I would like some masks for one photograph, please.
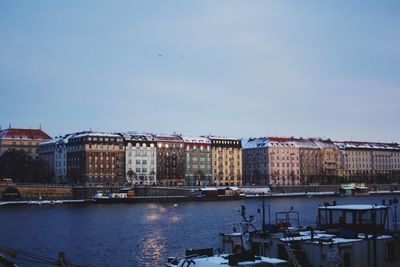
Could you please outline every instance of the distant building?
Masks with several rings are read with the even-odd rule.
[[[182,137],[185,145],[185,185],[191,185],[204,186],[212,184],[212,176],[211,159],[212,155],[211,150],[211,142],[208,138],[202,137]]]
[[[299,147],[294,138],[272,137],[268,137],[269,143],[268,142],[269,151],[268,149],[270,162],[269,168],[270,172],[270,184],[279,186],[292,185],[301,185],[300,176],[300,151]]]
[[[68,182],[81,185],[90,186],[102,185],[105,186],[124,186],[125,182],[125,163],[124,165],[125,153],[123,139],[121,135],[115,134],[90,132],[86,133],[78,134],[70,138],[67,144],[67,178]]]
[[[51,140],[52,138],[40,129],[26,129],[8,128],[0,131],[0,156],[7,151],[16,150],[23,151],[27,152],[32,159],[37,159],[39,156],[37,150],[40,144],[47,141]]]
[[[69,134],[61,137],[57,137],[54,139],[40,144],[38,150],[39,157],[49,163],[50,168],[53,170],[53,182],[59,184],[63,184],[67,183],[67,150],[66,146],[68,142],[69,138],[81,133],[75,133]]]
[[[185,152],[184,143],[180,136],[176,135],[167,135],[157,134],[155,136],[157,144],[157,178],[160,185],[169,186],[184,185],[185,181]]]
[[[243,157],[243,162],[242,166],[243,168],[243,177],[244,185],[270,185],[269,176],[269,168],[268,145],[268,139],[265,137],[261,137],[259,138],[251,138],[246,142],[243,143],[242,151]]]
[[[139,185],[153,185],[157,184],[157,178],[156,173],[157,169],[156,158],[156,142],[154,136],[150,134],[124,133],[125,153],[125,177],[128,184]]]
[[[299,148],[300,164],[300,184],[308,184],[314,180],[318,181],[318,176],[322,173],[321,156],[321,151],[318,147],[312,140],[308,139],[299,138],[294,141]]]
[[[212,167],[213,181],[215,185],[220,186],[240,186],[243,184],[242,177],[242,152],[241,139],[210,136],[208,137],[211,141],[212,157]]]
[[[400,169],[400,146],[395,143],[362,142],[350,141],[346,141],[344,142],[335,142],[336,147],[340,150],[343,169],[343,175],[345,179],[349,181],[366,180],[378,182],[387,182],[393,178],[387,176],[394,173],[399,173]],[[386,177],[385,181],[381,181],[378,179],[374,179],[377,177]]]
[[[343,170],[340,151],[330,139],[322,140],[324,139],[312,139],[315,144],[317,145],[320,150],[321,166],[321,171],[319,179],[323,183],[339,183],[339,177],[343,176]]]

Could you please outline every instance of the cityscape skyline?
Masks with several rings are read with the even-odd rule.
[[[132,1],[122,1],[117,5],[105,1],[84,3],[40,1],[35,3],[5,1],[0,4],[0,31],[2,38],[0,46],[0,115],[0,124],[4,130],[10,124],[17,128],[38,128],[40,124],[51,136],[85,130],[110,132],[135,130],[139,132],[178,133],[191,136],[211,134],[244,138],[263,136],[308,136],[346,140],[398,142],[400,106],[397,101],[400,97],[398,67],[400,60],[399,3],[395,1],[376,2],[364,1],[362,7],[355,0],[344,3],[314,2],[274,2],[256,1],[249,3],[240,2],[208,1],[182,3],[177,1],[144,3]]]

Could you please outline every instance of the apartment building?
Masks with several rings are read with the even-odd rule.
[[[173,135],[157,134],[155,138],[157,145],[157,155],[156,159],[157,173],[157,179],[160,185],[168,186],[185,185],[185,150],[184,143],[181,137],[177,135]]]
[[[188,185],[206,186],[212,184],[212,176],[211,159],[212,155],[211,148],[211,142],[208,138],[202,137],[191,137],[183,136],[182,139],[184,141],[185,149],[185,184]]]
[[[156,158],[157,154],[156,147],[156,141],[154,136],[150,134],[125,133],[121,135],[124,137],[125,151],[125,178],[128,184],[135,185],[157,185],[157,162]]]
[[[243,161],[242,165],[243,169],[243,179],[244,185],[269,185],[270,181],[269,178],[269,168],[268,145],[268,139],[265,137],[258,138],[251,138],[242,144],[242,149]]]
[[[57,137],[54,139],[40,144],[38,150],[39,157],[47,162],[53,171],[53,182],[57,184],[63,184],[67,183],[67,150],[66,146],[68,142],[69,138],[70,138],[77,134],[82,134],[80,133],[71,133],[73,134],[68,134],[64,136]]]
[[[94,132],[87,132],[72,136],[69,140],[66,146],[67,152],[67,182],[79,185],[92,186],[100,185],[120,187],[124,186],[126,182],[124,172],[125,174],[124,158],[125,160],[125,149],[122,135],[116,134]]]
[[[211,142],[212,158],[212,169],[213,183],[218,186],[240,186],[243,184],[242,179],[242,153],[241,140],[236,138],[228,138],[224,137],[208,136]]]
[[[294,185],[301,185],[300,174],[300,149],[296,143],[294,138],[275,137],[268,137],[269,168],[270,174],[270,184],[279,186]]]
[[[50,136],[40,129],[27,129],[11,128],[0,130],[0,157],[4,152],[13,150],[24,151],[33,159],[38,159],[39,155],[37,151],[41,143],[46,142],[52,140]]]

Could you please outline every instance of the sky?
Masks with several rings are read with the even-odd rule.
[[[163,133],[177,133],[190,136],[215,135],[243,138],[265,136],[319,137],[346,140],[400,142],[400,1],[209,1],[205,0],[181,1],[16,1],[0,1],[0,124],[2,128],[38,128],[40,124],[42,129],[52,136],[90,129],[105,132],[128,131]]]

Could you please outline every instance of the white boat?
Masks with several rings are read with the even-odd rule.
[[[287,267],[289,266],[287,261],[275,258],[264,257],[258,256],[242,257],[238,255],[220,254],[222,255],[206,256],[193,256],[180,259],[174,258],[170,258],[166,266],[169,267],[190,267],[188,266],[197,267],[219,267],[223,266],[252,267]]]
[[[400,237],[399,232],[388,229],[387,224],[390,207],[383,205],[339,205],[326,203],[318,208],[317,227],[307,227],[293,226],[291,222],[277,218],[275,224],[269,224],[262,230],[258,230],[252,227],[253,221],[247,218],[242,210],[242,222],[233,224],[234,233],[221,234],[223,253],[229,253],[235,250],[235,244],[241,244],[257,255],[280,258],[288,261],[291,266],[330,267],[334,266],[349,267],[363,266],[378,267],[400,267]],[[284,219],[288,219],[293,211],[276,213]],[[392,215],[397,213],[391,211]]]

